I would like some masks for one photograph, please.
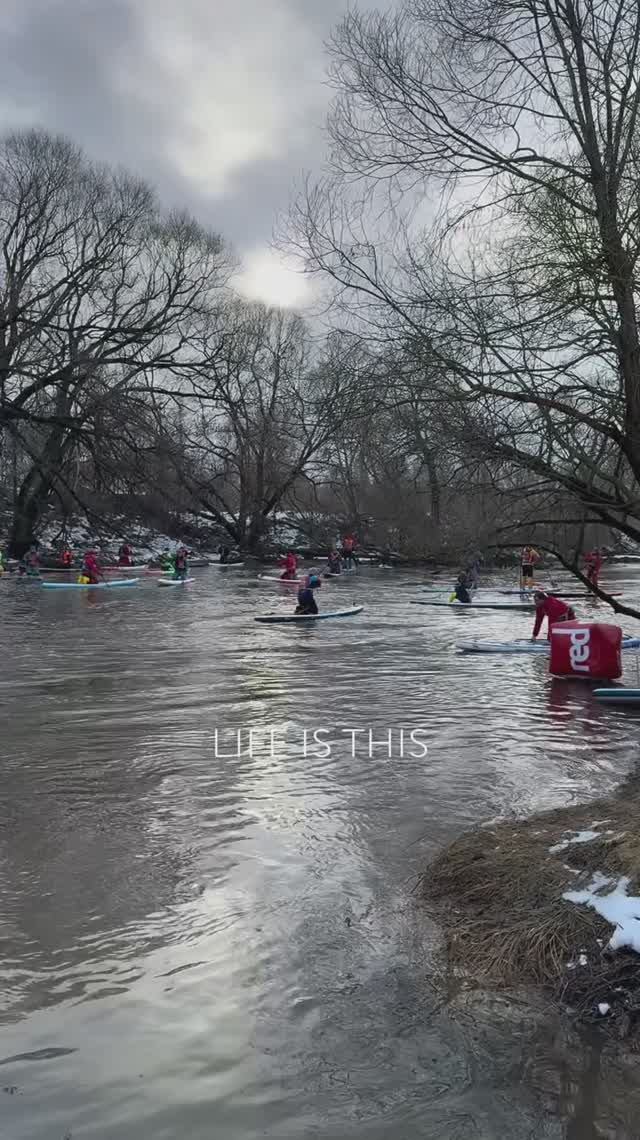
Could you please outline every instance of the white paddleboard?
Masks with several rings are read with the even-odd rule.
[[[129,587],[138,586],[140,579],[138,578],[129,579],[113,580],[96,583],[42,582],[41,584],[43,589],[71,589],[82,590],[109,589],[121,587]]]
[[[505,654],[524,654],[543,655],[549,653],[549,643],[544,641],[534,642],[530,640],[507,642],[485,639],[472,639],[467,641],[463,641],[456,644],[456,649],[464,653]]]
[[[410,604],[429,606],[453,608],[461,610],[472,609],[484,609],[513,610],[533,612],[535,609],[533,602],[529,603],[523,602],[519,603],[483,602],[475,602],[465,603],[457,601],[452,602],[437,600],[411,600]]]
[[[548,654],[550,650],[550,642],[543,640],[538,640],[534,642],[530,640],[515,640],[511,642],[501,642],[496,640],[482,639],[471,639],[455,644],[458,650],[465,653],[503,654],[528,654],[541,655]],[[640,638],[623,638],[622,643],[623,650],[631,650],[640,648]]]
[[[183,586],[187,584],[192,583],[195,579],[191,577],[180,579],[157,579],[158,586],[163,587],[168,587]]]
[[[277,575],[260,574],[257,580],[275,582],[287,586],[301,586],[304,580],[303,578],[284,579]]]
[[[257,622],[267,624],[305,624],[314,623],[321,620],[350,617],[362,612],[364,606],[355,606],[341,611],[325,612],[317,614],[269,614],[253,618]]]

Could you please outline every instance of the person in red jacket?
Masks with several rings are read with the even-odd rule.
[[[61,555],[60,561],[62,566],[66,568],[70,568],[73,563],[73,556],[72,552],[69,548],[65,547]]]
[[[355,553],[356,541],[353,535],[350,534],[343,537],[341,549],[343,563],[347,569],[348,569],[357,564],[357,558]]]
[[[88,578],[91,584],[96,584],[104,579],[104,574],[98,562],[96,552],[92,550],[85,552],[83,560],[83,565],[82,572],[83,576]]]
[[[550,641],[552,626],[561,622],[575,620],[575,613],[572,607],[561,599],[547,594],[542,591],[535,591],[534,598],[536,609],[536,614],[533,632],[532,640],[536,639],[546,616],[548,623],[547,637]]]
[[[279,565],[285,568],[280,578],[287,580],[291,580],[296,578],[297,574],[298,561],[296,556],[293,552],[289,551],[284,558],[280,560]]]
[[[601,553],[599,549],[596,548],[585,555],[585,566],[587,579],[591,585],[598,586],[600,573],[603,561]]]

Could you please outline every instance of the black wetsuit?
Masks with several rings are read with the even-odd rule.
[[[315,599],[313,590],[308,587],[298,590],[298,603],[296,609],[296,614],[318,614],[318,608]]]
[[[472,599],[465,584],[456,582],[455,591],[456,600],[465,603],[470,603]]]

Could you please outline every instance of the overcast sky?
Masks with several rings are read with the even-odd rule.
[[[347,6],[347,0],[0,0],[0,122],[3,128],[35,124],[68,134],[96,158],[124,164],[154,183],[166,204],[185,206],[232,242],[245,260],[244,289],[262,299],[291,304],[304,300],[306,282],[280,268],[268,246],[275,214],[286,207],[293,183],[304,169],[319,168],[324,145],[321,132],[329,94],[324,81],[324,40]]]

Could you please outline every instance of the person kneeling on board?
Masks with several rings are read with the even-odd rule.
[[[319,576],[311,572],[303,582],[298,592],[296,609],[295,613],[299,615],[312,614],[318,614],[318,607],[314,595],[314,590],[321,588],[321,580]]]
[[[87,584],[97,584],[104,579],[104,574],[98,562],[96,552],[92,550],[88,550],[84,555],[81,575],[81,579],[87,579]]]
[[[458,576],[454,588],[454,590],[449,599],[450,602],[458,601],[464,603],[470,603],[472,599],[467,582],[467,577],[462,571]]]
[[[174,567],[174,572],[173,576],[175,580],[185,579],[188,574],[188,553],[185,547],[181,546],[178,550],[175,556]]]
[[[544,591],[537,591],[533,594],[536,608],[536,614],[533,632],[531,640],[535,641],[546,616],[548,625],[547,637],[550,641],[552,626],[562,622],[575,620],[576,615],[572,607],[559,598],[547,595]]]

